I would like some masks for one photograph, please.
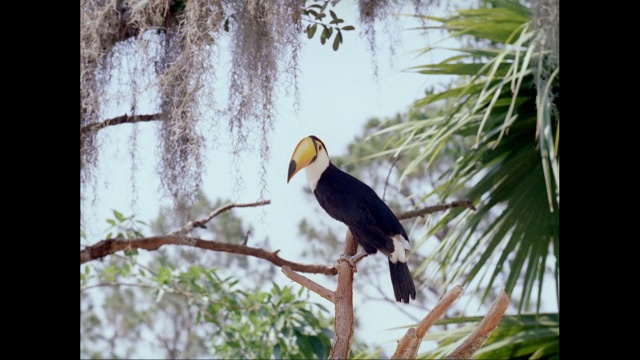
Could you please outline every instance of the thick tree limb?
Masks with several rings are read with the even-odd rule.
[[[476,209],[472,202],[469,200],[461,200],[449,203],[426,207],[406,212],[396,215],[399,220],[403,220],[420,216],[432,213],[439,211],[443,211],[453,207],[465,207],[471,209],[475,211]]]
[[[264,200],[251,203],[238,204],[232,203],[227,204],[220,207],[216,209],[207,216],[197,220],[192,221],[188,223],[178,230],[173,231],[168,235],[185,235],[187,234],[197,227],[202,228],[206,228],[205,224],[215,217],[221,213],[229,210],[236,207],[254,207],[266,205],[270,204],[272,202],[269,200]]]
[[[343,258],[339,261],[338,268],[338,284],[335,293],[335,326],[334,337],[330,354],[328,359],[346,359],[348,358],[354,331],[353,289],[353,281],[355,269],[351,262]],[[344,255],[349,256],[355,255],[358,247],[357,243],[348,229],[345,244]]]
[[[287,277],[317,294],[335,304],[335,293],[319,284],[293,271],[287,266],[282,266],[281,270]]]
[[[273,252],[269,252],[262,249],[243,245],[225,243],[184,236],[166,235],[128,240],[116,239],[103,240],[80,251],[80,264],[95,260],[120,251],[138,249],[153,251],[165,245],[173,245],[190,246],[206,250],[225,252],[256,257],[269,261],[275,265],[280,266],[287,266],[293,270],[300,272],[313,273],[317,273],[329,275],[336,275],[338,272],[335,267],[319,265],[300,264],[283,259],[277,255],[279,250]]]
[[[419,324],[417,329],[412,327],[408,330],[400,341],[391,359],[415,359],[423,338],[428,330],[436,320],[440,318],[445,312],[461,294],[463,289],[459,284],[446,293],[438,302],[434,308],[427,314]]]
[[[131,115],[126,114],[121,116],[109,119],[102,122],[97,123],[93,123],[83,127],[80,129],[81,135],[85,135],[91,132],[100,130],[106,127],[111,126],[128,123],[144,122],[149,121],[154,121],[161,120],[161,114],[157,114],[139,115]]]
[[[469,359],[484,343],[495,329],[507,309],[510,302],[508,297],[502,289],[498,297],[494,302],[490,311],[483,319],[477,328],[468,336],[466,340],[451,353],[445,359]]]

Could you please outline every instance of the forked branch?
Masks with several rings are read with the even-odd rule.
[[[436,320],[441,317],[444,313],[453,303],[463,291],[462,287],[458,285],[445,294],[430,313],[421,321],[417,328],[409,328],[399,343],[391,359],[416,359],[419,348],[426,333]],[[504,314],[509,304],[509,299],[502,289],[489,312],[484,318],[476,329],[469,335],[465,341],[452,352],[446,359],[470,359],[476,351],[478,351],[496,327]]]

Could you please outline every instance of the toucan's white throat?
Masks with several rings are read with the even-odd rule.
[[[317,154],[317,158],[305,168],[307,179],[310,187],[313,192],[316,188],[322,174],[329,166],[330,162],[328,155],[325,149],[320,149]]]

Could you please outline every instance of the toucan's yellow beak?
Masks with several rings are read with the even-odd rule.
[[[295,174],[313,162],[317,158],[317,154],[316,145],[314,141],[311,137],[305,137],[300,141],[295,149],[290,161],[288,172],[287,184]]]

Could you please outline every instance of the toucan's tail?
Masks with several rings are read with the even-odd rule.
[[[396,301],[400,302],[409,303],[409,296],[415,301],[416,293],[415,285],[410,271],[406,262],[397,261],[394,265],[389,259],[389,265],[391,280],[393,287]]]

